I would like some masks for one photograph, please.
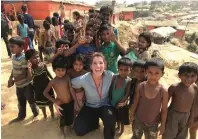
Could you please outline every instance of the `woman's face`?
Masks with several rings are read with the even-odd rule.
[[[100,56],[95,56],[93,59],[93,60],[90,67],[92,71],[93,75],[97,76],[101,76],[103,73],[105,69],[105,64],[104,59]]]

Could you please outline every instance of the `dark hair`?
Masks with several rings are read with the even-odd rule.
[[[67,67],[67,63],[65,57],[62,55],[57,56],[53,61],[52,64],[53,71],[54,70],[58,68],[62,68],[66,69]]]
[[[138,38],[140,39],[141,37],[145,39],[147,41],[148,45],[149,48],[151,45],[152,40],[151,39],[151,34],[148,32],[144,32],[140,34]]]
[[[34,25],[34,29],[40,29],[40,26],[38,25]]]
[[[37,52],[35,49],[30,49],[25,52],[25,56],[26,60],[28,60],[33,56],[36,54],[38,54],[38,50]]]
[[[113,10],[111,6],[107,5],[108,6],[102,6],[100,9],[100,13],[107,12],[109,12],[112,17],[113,13]]]
[[[144,70],[146,62],[147,61],[142,60],[138,60],[136,61],[132,64],[132,68],[137,68],[135,67],[143,68]]]
[[[58,26],[59,21],[58,20],[56,17],[52,17],[52,25],[54,26]]]
[[[81,54],[77,54],[74,59],[73,62],[74,63],[76,61],[80,61],[84,64],[85,63],[85,59],[83,55]]]
[[[18,20],[20,24],[24,24],[24,16],[21,14],[20,13],[17,17]]]
[[[80,18],[80,13],[78,11],[74,11],[73,14],[74,15],[78,17],[76,18]]]
[[[148,60],[147,60],[145,65],[145,69],[147,69],[152,66],[159,67],[163,73],[164,71],[164,63],[161,59],[157,58],[152,58]]]
[[[180,75],[186,73],[191,73],[192,72],[197,74],[198,76],[198,65],[192,62],[186,62],[182,64],[179,68],[179,73]]]
[[[122,57],[118,62],[118,67],[121,66],[127,66],[131,67],[132,66],[132,62],[130,58],[126,57]]]
[[[44,19],[47,21],[51,24],[52,24],[52,20],[50,16],[48,16]]]
[[[68,23],[69,21],[70,20],[66,19],[64,20],[64,24]]]
[[[74,25],[70,22],[69,22],[64,25],[64,29],[65,31],[70,30],[74,31],[75,29]]]
[[[108,24],[101,24],[100,27],[99,31],[101,34],[102,31],[109,30],[111,26]]]
[[[25,43],[24,39],[22,37],[18,36],[14,37],[13,37],[9,39],[9,43],[12,44],[18,45],[19,47],[23,47]]]
[[[55,47],[57,48],[61,48],[59,47],[63,44],[67,44],[70,45],[70,41],[69,40],[65,40],[61,39],[59,40],[57,40],[56,43]]]
[[[95,10],[93,9],[89,9],[89,11],[87,12],[91,13],[95,13]]]
[[[55,12],[53,14],[54,17],[58,17],[56,18],[59,19],[59,13]]]
[[[21,9],[23,12],[24,13],[28,12],[27,11],[27,6],[26,5],[22,5],[21,8]]]
[[[43,23],[43,25],[44,29],[49,30],[50,28],[50,23],[49,22],[45,20]]]

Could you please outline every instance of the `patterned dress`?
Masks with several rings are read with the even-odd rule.
[[[46,98],[43,94],[43,93],[49,82],[50,81],[48,75],[47,67],[43,64],[41,63],[42,65],[37,68],[32,70],[33,84],[35,95],[36,104],[40,107],[44,107],[50,105],[52,102]],[[53,98],[54,96],[54,92],[52,88],[51,89],[49,92],[49,93]]]

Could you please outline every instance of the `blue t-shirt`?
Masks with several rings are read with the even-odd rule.
[[[20,24],[18,24],[17,27],[19,33],[19,37],[20,36],[24,38],[28,36],[28,26],[29,25],[25,24],[23,26]]]
[[[89,72],[79,77],[75,78],[71,80],[72,87],[77,89],[80,88],[84,88],[86,99],[86,106],[88,106],[94,108],[98,108],[102,106],[110,106],[109,97],[109,87],[110,89],[112,79],[114,74],[110,71],[104,71],[103,80],[103,86],[101,80],[100,84],[98,88],[100,90],[102,86],[102,92],[101,99],[99,96],[94,82],[92,77],[91,72]]]
[[[79,46],[76,50],[76,54],[75,52],[76,56],[78,54],[82,54],[84,56],[86,63],[85,62],[85,67],[84,67],[86,70],[89,69],[89,65],[90,59],[93,53],[96,52],[96,46],[94,45],[86,46],[83,45]]]

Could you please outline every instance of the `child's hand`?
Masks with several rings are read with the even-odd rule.
[[[55,108],[59,117],[63,116],[62,115],[61,110],[63,110],[59,105],[55,104]]]
[[[162,125],[158,128],[159,134],[159,135],[163,135],[165,131],[165,124],[163,127]]]
[[[78,39],[78,43],[79,45],[87,43],[86,42],[86,38],[81,36],[79,40]]]
[[[80,109],[80,107],[77,101],[76,103],[75,101],[74,105],[75,111],[79,111]]]
[[[115,40],[116,42],[116,37],[114,33],[112,31],[110,38],[110,40],[114,42]]]
[[[12,78],[8,80],[8,86],[7,87],[9,88],[13,86],[14,84],[14,80]]]

